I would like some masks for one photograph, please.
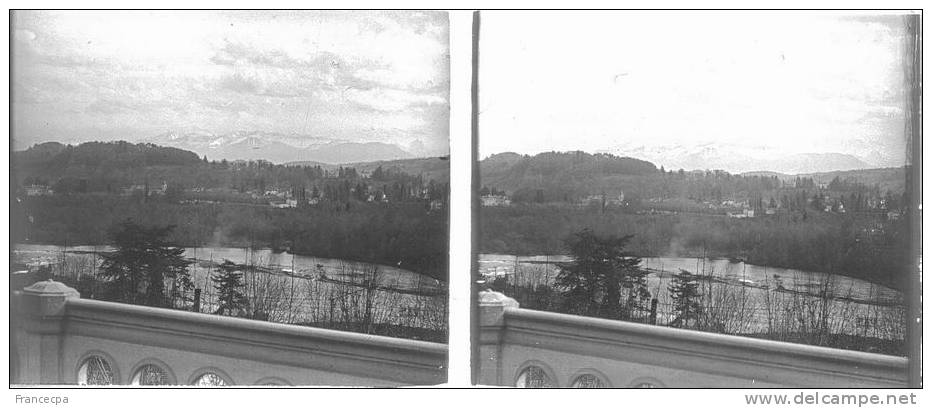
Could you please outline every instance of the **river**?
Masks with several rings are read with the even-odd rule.
[[[855,278],[809,271],[761,266],[723,259],[666,257],[643,257],[641,266],[652,272],[648,277],[649,286],[662,285],[682,269],[692,273],[713,276],[724,282],[732,284],[765,289],[776,289],[779,285],[789,291],[810,292],[830,279],[834,295],[864,302],[887,303],[902,303],[902,294],[894,289]],[[504,254],[481,254],[479,261],[480,273],[487,276],[512,275],[517,263],[520,275],[523,271],[527,276],[521,277],[540,284],[547,283],[551,284],[559,271],[557,264],[571,261],[571,257],[564,255],[517,256]]]
[[[684,270],[706,277],[703,291],[714,291],[719,306],[746,308],[747,321],[741,331],[750,332],[764,331],[773,326],[775,320],[787,321],[799,318],[799,314],[826,310],[834,332],[886,338],[901,338],[905,334],[903,294],[895,289],[854,278],[811,271],[761,266],[724,259],[661,257],[644,257],[640,266],[650,271],[647,277],[647,284],[652,297],[658,299],[658,321],[673,320],[672,301],[668,288],[674,274]],[[479,258],[479,272],[491,280],[506,275],[510,284],[527,287],[552,286],[560,270],[557,264],[573,260],[567,255],[516,256],[505,254],[481,254]]]
[[[379,285],[390,288],[408,291],[439,291],[443,289],[443,283],[433,278],[394,266],[373,264],[369,263],[291,254],[287,252],[276,253],[268,249],[257,249],[222,247],[187,247],[183,256],[196,261],[194,268],[198,270],[216,265],[226,260],[239,264],[255,265],[277,273],[302,277],[314,277],[323,272],[329,277],[335,278],[371,268],[378,268]],[[114,248],[107,246],[70,246],[66,247],[51,245],[16,244],[12,256],[12,262],[26,265],[29,269],[42,265],[61,265],[63,258],[87,268],[88,258],[100,260],[93,254],[103,252],[110,252]]]
[[[201,311],[210,312],[217,307],[217,292],[211,277],[216,275],[217,265],[227,260],[238,264],[251,266],[243,276],[245,293],[252,309],[260,309],[271,321],[302,324],[307,323],[339,328],[343,324],[359,324],[386,325],[446,331],[446,284],[433,278],[394,266],[273,252],[268,249],[251,249],[220,247],[185,248],[184,256],[195,261],[189,268],[194,287],[201,290]],[[10,271],[46,269],[54,276],[68,277],[73,282],[82,276],[95,276],[99,274],[102,260],[100,254],[114,250],[107,246],[67,246],[16,244],[11,255],[13,264],[20,266]],[[186,291],[181,295],[189,300],[193,298],[193,291]],[[82,297],[94,297],[93,293],[82,293]]]

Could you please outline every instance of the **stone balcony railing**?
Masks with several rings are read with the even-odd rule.
[[[425,385],[444,383],[446,378],[447,346],[441,344],[264,322],[237,318],[82,299],[75,290],[57,282],[45,280],[14,294],[11,343],[11,384],[145,384],[154,380],[162,384],[185,385],[288,385],[385,386]]]
[[[496,292],[480,292],[479,379],[480,384],[506,386],[547,386],[664,387],[695,388],[718,387],[876,388],[907,387],[907,362],[905,358],[647,325],[521,309],[516,301]]]
[[[76,291],[58,282],[48,281],[35,284],[14,295],[11,340],[11,383],[18,385],[49,384],[119,384],[226,385],[293,385],[384,386],[427,385],[446,382],[447,350],[446,345],[100,301],[80,299]],[[886,388],[907,386],[907,360],[903,358],[584,317],[520,309],[514,300],[488,290],[480,294],[479,383],[487,385],[505,386],[706,387],[841,387]]]

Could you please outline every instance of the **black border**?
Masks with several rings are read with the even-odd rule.
[[[404,387],[345,387],[323,386],[256,387],[238,386],[224,387],[224,389],[272,390],[295,389],[477,389],[478,364],[477,341],[478,318],[477,289],[475,282],[478,277],[478,188],[479,182],[478,149],[478,68],[480,12],[510,11],[545,12],[569,11],[678,12],[686,11],[699,12],[741,11],[746,12],[834,12],[857,11],[888,12],[919,12],[919,57],[918,78],[920,89],[913,89],[914,97],[918,97],[918,115],[914,115],[913,120],[919,123],[918,138],[911,137],[913,168],[918,177],[914,177],[914,196],[917,203],[922,201],[922,113],[923,102],[921,94],[924,35],[922,28],[924,8],[890,8],[813,8],[809,9],[791,8],[658,8],[616,9],[612,8],[576,9],[555,8],[549,9],[521,9],[511,8],[491,9],[453,8],[449,9],[427,9],[431,11],[473,11],[473,68],[471,90],[471,143],[472,177],[470,194],[471,222],[471,280],[470,291],[471,309],[470,322],[472,387],[451,387],[440,385]],[[12,53],[13,49],[13,14],[17,11],[258,11],[417,11],[422,9],[399,8],[359,9],[215,9],[204,8],[172,9],[144,8],[139,9],[87,8],[65,9],[56,8],[9,9],[8,68],[10,75],[8,79],[8,145],[10,159],[13,152],[13,111],[12,107],[13,75]],[[923,322],[919,321],[918,340],[916,335],[907,335],[910,352],[920,351],[918,364],[908,355],[910,389],[923,389],[921,381],[923,354],[921,338]],[[922,214],[915,205],[910,217],[913,228],[913,254],[921,255],[922,241]],[[98,388],[41,386],[14,387],[11,383],[7,385],[9,390],[56,389],[80,390],[119,389],[167,389],[162,388],[130,387],[102,387]],[[922,285],[910,285],[918,289],[919,293],[910,293],[909,301],[918,303],[919,307],[910,309],[922,316],[921,297]],[[8,230],[9,250],[13,249],[12,230]],[[14,179],[12,161],[8,181],[12,187]],[[917,283],[921,282],[921,271],[912,278]],[[715,388],[717,389],[750,390],[760,388]],[[202,389],[189,387],[167,387],[168,389]],[[696,387],[675,388],[670,389],[708,389]],[[10,298],[8,311],[12,312],[12,298]],[[10,334],[12,334],[12,318],[9,323]],[[891,388],[859,388],[891,390]],[[12,378],[12,365],[9,372]],[[851,390],[842,388],[834,390]]]
[[[530,12],[553,11],[613,11],[638,12],[645,11],[668,12],[686,11],[777,12],[835,12],[858,11],[883,12],[918,12],[918,41],[917,45],[919,66],[912,66],[917,81],[910,90],[912,101],[911,105],[912,133],[908,134],[907,144],[912,148],[913,203],[910,215],[911,255],[922,255],[922,212],[918,209],[922,202],[922,108],[923,104],[922,91],[922,69],[924,65],[923,45],[924,41],[923,21],[924,9],[920,8],[914,9],[834,9],[826,8],[804,9],[774,9],[770,8],[754,9],[697,9],[687,8],[682,9],[483,9],[475,12],[477,16],[484,11],[526,11]],[[907,295],[907,377],[908,385],[905,389],[924,389],[922,379],[922,367],[924,360],[924,351],[922,340],[922,270],[918,268],[918,272],[909,276]],[[479,229],[478,194],[480,184],[478,171],[477,150],[479,136],[478,125],[474,125],[473,136],[474,149],[473,153],[473,218],[472,243],[473,261],[472,282],[479,280],[478,260]],[[471,327],[473,361],[478,361],[478,346],[477,342],[478,322]],[[744,388],[718,387],[714,388],[694,387],[666,387],[665,389],[710,389],[751,390],[764,388]],[[474,89],[472,122],[478,123],[478,89]],[[474,48],[478,54],[479,32],[479,25],[477,21],[474,25]],[[479,366],[474,362],[472,375],[474,385],[478,384]],[[892,390],[896,388],[863,387],[855,389],[866,390]],[[830,388],[808,387],[803,389],[852,390],[852,388]],[[478,71],[478,57],[474,56],[474,70]],[[474,283],[472,292],[476,294],[478,285]],[[912,357],[919,353],[918,361]],[[474,78],[478,79],[478,73],[474,72]],[[559,387],[558,389],[565,389],[570,387]],[[621,387],[609,387],[617,390]],[[787,387],[781,389],[798,389]],[[919,223],[914,222],[918,217]]]
[[[26,384],[14,387],[12,383],[8,383],[7,390],[48,390],[52,389],[85,391],[134,389],[135,390],[198,390],[221,389],[270,390],[295,389],[341,389],[356,390],[379,389],[472,389],[468,387],[443,387],[443,384],[404,385],[395,387],[391,386],[315,386],[311,385],[291,386],[260,386],[238,385],[218,387],[199,387],[182,384],[172,386],[160,387],[131,386],[120,384],[101,387],[92,387],[73,385],[60,385]],[[12,105],[13,91],[13,16],[16,11],[62,11],[73,12],[96,11],[175,11],[180,12],[201,11],[294,11],[336,12],[371,11],[449,11],[445,9],[284,9],[206,9],[202,8],[182,9],[126,9],[88,8],[86,9],[8,9],[9,28],[8,47],[8,69],[10,73],[8,80],[9,93],[8,98],[8,138],[10,165],[10,173],[8,181],[12,187],[14,181],[12,160],[13,150],[13,110]],[[13,251],[12,229],[8,230],[9,252]],[[14,332],[12,318],[8,321],[10,341]],[[13,296],[8,299],[9,306],[8,315],[12,317]],[[9,341],[10,356],[14,355],[13,342]],[[11,364],[8,371],[12,380],[13,367]],[[452,75],[452,64],[449,68],[448,76]],[[449,345],[449,330],[445,345]],[[447,300],[448,306],[451,299],[448,292]],[[446,367],[449,368],[449,352]],[[449,381],[449,369],[445,378]],[[447,22],[449,28],[449,13]],[[450,46],[448,38],[448,53]],[[448,315],[448,328],[450,323]],[[13,195],[9,194],[12,201]]]

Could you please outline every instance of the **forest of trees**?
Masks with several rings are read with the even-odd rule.
[[[263,161],[213,161],[179,149],[123,142],[92,142],[75,146],[47,143],[13,155],[14,194],[11,203],[11,229],[14,242],[72,245],[112,243],[110,228],[128,218],[144,226],[175,226],[166,235],[171,244],[186,246],[216,245],[260,248],[289,249],[292,253],[394,265],[446,281],[449,183],[397,171],[389,164],[377,166],[367,175],[351,167],[335,166],[331,168],[277,165]],[[268,191],[294,199],[299,204],[285,209],[270,207]],[[47,186],[55,193],[32,196],[25,193],[25,188],[35,185]]]
[[[629,249],[639,256],[704,256],[738,258],[754,264],[848,275],[900,288],[910,262],[910,228],[906,215],[910,209],[909,178],[911,168],[863,170],[792,176],[766,172],[733,174],[721,170],[691,171],[664,169],[636,159],[579,152],[551,153],[528,156],[506,153],[490,156],[480,164],[483,192],[508,194],[512,205],[483,207],[480,213],[480,248],[481,252],[522,255],[567,253],[561,239],[587,227],[600,234],[633,234]]]
[[[636,196],[644,200],[664,200],[681,199],[699,203],[718,202],[730,200],[760,203],[759,207],[768,207],[772,199],[774,206],[794,206],[802,208],[814,197],[820,195],[842,201],[845,207],[867,208],[868,199],[891,197],[902,202],[906,181],[906,169],[877,169],[792,176],[765,172],[742,174],[733,174],[721,170],[689,171],[657,168],[651,163],[631,158],[580,152],[552,152],[529,156],[506,153],[491,156],[479,163],[483,188],[507,193],[514,202],[545,203],[573,203],[584,197],[597,194]],[[803,204],[798,204],[801,195]]]
[[[905,354],[905,305],[869,299],[863,304],[845,296],[848,292],[829,275],[816,279],[792,280],[793,289],[787,289],[776,275],[760,283],[768,286],[753,286],[741,281],[730,281],[712,269],[698,269],[695,273],[681,269],[673,274],[647,268],[632,250],[631,243],[637,240],[637,235],[619,235],[614,232],[597,232],[586,228],[562,237],[563,250],[569,257],[568,261],[556,262],[554,274],[547,263],[531,262],[521,265],[516,261],[512,270],[487,276],[487,286],[516,299],[523,308],[610,319],[838,348],[897,355]]]
[[[447,237],[447,211],[426,211],[420,203],[400,203],[380,205],[370,203],[353,206],[349,210],[313,207],[282,210],[264,206],[246,206],[226,204],[196,204],[182,205],[157,201],[140,203],[128,198],[88,195],[77,195],[68,197],[35,197],[13,205],[12,231],[18,242],[66,245],[92,245],[109,243],[108,231],[110,226],[129,218],[145,225],[176,225],[167,238],[173,243],[184,246],[216,245],[221,246],[290,248],[292,253],[394,265],[446,281],[448,242]]]
[[[244,193],[264,193],[270,190],[295,192],[300,191],[308,197],[319,197],[331,201],[345,203],[351,199],[366,201],[369,194],[387,196],[393,201],[428,200],[445,199],[449,187],[448,176],[436,174],[437,179],[398,171],[387,162],[385,168],[378,166],[368,175],[364,175],[352,167],[291,166],[274,164],[264,160],[244,161],[210,160],[206,157],[200,158],[192,152],[149,144],[135,144],[122,142],[88,142],[76,146],[51,143],[37,145],[25,151],[13,153],[12,169],[15,195],[23,196],[23,187],[35,185],[48,186],[58,195],[95,193],[106,194],[122,194],[129,188],[141,186],[148,192],[166,185],[181,196],[197,198],[222,195],[229,199],[242,201],[249,196]],[[439,157],[436,162],[446,164]]]
[[[907,271],[911,264],[908,219],[888,221],[869,216],[841,217],[836,214],[810,211],[805,220],[801,214],[780,214],[772,216],[741,219],[722,217],[706,217],[690,214],[668,215],[633,214],[617,211],[600,212],[589,208],[572,208],[542,205],[522,205],[509,207],[484,207],[480,214],[480,252],[525,255],[566,253],[563,238],[581,229],[588,228],[599,234],[633,234],[627,249],[639,256],[728,257],[742,258],[751,264],[824,272],[856,277],[901,289]]]

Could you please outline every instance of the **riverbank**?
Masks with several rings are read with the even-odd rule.
[[[685,271],[725,284],[763,290],[772,290],[810,294],[824,286],[832,287],[830,295],[835,299],[882,306],[903,304],[903,293],[895,288],[840,274],[835,275],[797,269],[762,266],[730,259],[715,258],[661,257],[642,257],[641,267],[652,272],[649,277],[650,285],[655,288],[671,280],[675,274]],[[550,284],[559,272],[558,264],[573,261],[568,255],[553,254],[547,255],[519,256],[510,254],[479,254],[479,272],[489,277],[514,275],[515,266],[526,281],[538,284]]]
[[[483,207],[480,216],[480,231],[479,250],[484,253],[503,253],[523,255],[565,252],[564,239],[587,227],[598,235],[632,235],[626,250],[643,257],[688,257],[737,259],[756,265],[778,268],[805,270],[852,277],[899,289],[905,289],[904,281],[910,270],[916,268],[909,244],[908,224],[905,219],[889,220],[876,214],[842,214],[811,212],[804,216],[799,213],[781,213],[750,218],[705,217],[688,214],[665,215],[655,214],[636,214],[613,210],[601,212],[586,208],[559,208],[543,205],[522,205],[510,207]]]
[[[262,250],[252,250],[237,248],[188,248],[183,256],[196,261],[188,267],[193,287],[180,287],[167,283],[166,292],[171,299],[170,308],[205,313],[215,313],[219,304],[218,291],[212,279],[220,263],[230,260],[243,271],[243,292],[249,304],[241,317],[274,322],[355,331],[371,334],[436,341],[444,341],[447,331],[447,297],[445,284],[427,276],[395,267],[324,258],[316,258]],[[106,282],[99,277],[102,257],[109,247],[67,247],[28,245],[17,245],[13,251],[13,261],[25,267],[27,272],[11,271],[11,284],[20,289],[39,280],[55,279],[77,289],[84,298],[109,300]]]
[[[422,202],[360,203],[338,207],[322,206],[302,208],[273,208],[269,206],[242,206],[229,203],[183,203],[155,200],[141,202],[130,197],[94,194],[74,194],[43,197],[28,197],[11,205],[11,235],[15,243],[46,243],[69,246],[80,244],[104,245],[110,242],[110,228],[129,218],[146,225],[175,226],[168,235],[168,242],[185,247],[208,246],[288,248],[292,253],[388,265],[396,265],[446,282],[448,273],[448,213],[444,211],[429,211]]]
[[[897,290],[854,278],[808,271],[764,267],[723,259],[709,259],[654,257],[642,259],[642,267],[650,272],[644,279],[649,296],[645,299],[639,299],[631,312],[631,320],[636,322],[823,346],[900,355],[904,349],[906,308],[903,294]],[[523,308],[564,313],[576,313],[567,303],[562,289],[555,285],[560,263],[572,261],[567,255],[518,256],[502,254],[480,254],[479,270],[485,277],[484,286],[515,298]],[[701,305],[690,320],[684,321],[670,292],[676,274],[685,270],[697,275],[697,290],[694,301]]]
[[[358,271],[375,271],[380,279],[374,284],[381,290],[418,295],[432,296],[446,293],[446,283],[429,276],[395,266],[377,264],[348,260],[307,256],[285,252],[275,252],[268,248],[198,247],[185,247],[184,257],[195,262],[192,267],[196,271],[208,271],[227,260],[250,270],[257,272],[311,279],[325,279],[349,285],[357,284]],[[11,261],[33,270],[43,266],[62,271],[66,269],[84,269],[76,273],[92,273],[101,260],[100,254],[112,251],[112,247],[105,245],[97,246],[83,245],[66,247],[53,245],[29,244],[15,244]],[[65,261],[72,265],[64,265]]]

